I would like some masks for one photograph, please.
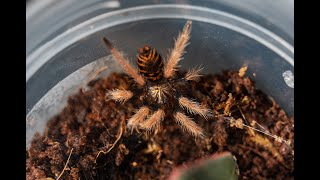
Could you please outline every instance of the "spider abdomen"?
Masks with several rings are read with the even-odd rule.
[[[153,82],[157,81],[162,78],[163,74],[163,61],[161,56],[155,49],[150,47],[146,45],[144,48],[140,48],[138,49],[137,60],[137,66],[138,64],[140,74],[144,74],[142,75],[148,80]]]

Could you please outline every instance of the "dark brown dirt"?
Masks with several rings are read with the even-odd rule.
[[[80,90],[77,94],[69,98],[67,107],[58,115],[49,121],[44,135],[36,134],[31,145],[26,151],[27,156],[26,165],[27,179],[50,178],[56,179],[62,172],[69,156],[69,161],[60,179],[166,179],[174,167],[185,163],[214,153],[218,151],[231,151],[237,159],[240,172],[240,179],[294,179],[293,154],[293,142],[290,146],[277,142],[272,138],[257,132],[252,133],[245,128],[241,129],[235,127],[231,127],[224,117],[230,116],[236,119],[245,117],[245,122],[249,124],[255,121],[262,125],[274,135],[293,141],[294,137],[293,125],[294,121],[293,117],[288,117],[284,111],[270,98],[261,91],[256,89],[253,81],[247,77],[239,77],[238,71],[226,71],[218,75],[204,75],[199,83],[190,83],[191,93],[195,99],[212,108],[216,117],[206,121],[196,115],[195,120],[205,131],[206,139],[195,139],[176,124],[169,114],[162,123],[162,129],[155,134],[132,132],[126,130],[126,120],[134,114],[134,110],[138,108],[135,102],[121,104],[105,100],[106,89],[120,88],[129,89],[133,82],[126,75],[114,73],[105,79],[99,79],[91,82],[89,91]],[[113,147],[107,154],[98,151],[107,151]],[[231,92],[234,99],[228,97]],[[115,145],[116,138],[120,138]]]

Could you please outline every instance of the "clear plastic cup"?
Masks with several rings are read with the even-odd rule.
[[[27,4],[26,31],[27,38],[26,61],[26,82],[27,92],[26,126],[27,146],[36,132],[43,132],[47,121],[56,114],[65,106],[68,96],[76,92],[88,82],[96,70],[105,65],[109,67],[103,75],[107,75],[113,71],[121,71],[118,65],[114,63],[110,57],[110,52],[104,46],[101,40],[103,36],[107,37],[122,51],[133,60],[135,59],[136,49],[146,44],[153,46],[165,57],[168,49],[173,46],[174,39],[182,28],[187,19],[193,20],[190,44],[187,48],[181,66],[183,70],[202,64],[205,73],[217,73],[227,69],[237,70],[244,65],[248,66],[247,74],[256,82],[257,87],[275,99],[289,115],[293,115],[294,101],[294,86],[293,82],[294,66],[294,50],[293,43],[294,39],[293,24],[293,1],[268,1],[258,0],[254,1],[246,0],[240,2],[231,0],[193,1],[168,1],[154,0],[138,1],[122,0],[102,1],[98,0],[86,1],[71,0],[59,1],[50,0],[40,1],[32,1]]]

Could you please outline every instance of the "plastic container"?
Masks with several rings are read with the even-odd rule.
[[[294,101],[293,75],[294,71],[293,1],[281,1],[245,0],[240,2],[231,0],[193,1],[137,1],[123,0],[101,1],[97,0],[87,1],[70,0],[60,1],[49,0],[45,1],[32,1],[27,4],[26,33],[27,37],[26,62],[26,93],[27,97],[26,112],[26,145],[28,145],[35,132],[43,132],[46,122],[66,105],[67,97],[75,92],[84,85],[97,69],[104,65],[110,67],[105,71],[105,75],[113,71],[120,71],[119,67],[110,59],[109,52],[102,43],[101,38],[105,36],[112,40],[115,45],[134,61],[137,48],[145,44],[149,44],[154,47],[165,57],[168,48],[173,47],[173,40],[181,29],[188,18],[193,21],[190,43],[181,65],[185,69],[198,65],[204,65],[204,73],[217,73],[224,69],[233,69],[237,70],[244,64],[248,65],[247,74],[256,81],[257,87],[275,99],[285,110],[289,115],[293,115]]]

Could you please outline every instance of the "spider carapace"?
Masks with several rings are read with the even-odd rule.
[[[137,63],[139,70],[140,74],[144,75],[145,78],[150,81],[155,82],[159,80],[163,77],[163,61],[161,55],[153,48],[147,45],[146,44],[143,48],[139,48],[138,50],[137,59]]]

